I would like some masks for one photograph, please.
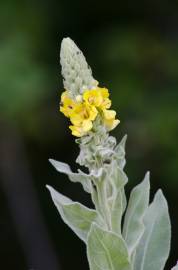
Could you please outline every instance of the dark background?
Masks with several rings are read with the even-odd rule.
[[[70,134],[67,121],[58,111],[59,96],[63,90],[59,61],[60,44],[63,37],[69,36],[80,46],[93,70],[94,77],[99,81],[101,86],[107,86],[110,90],[114,108],[117,112],[122,124],[112,133],[120,140],[124,134],[128,134],[126,171],[130,179],[127,189],[127,194],[133,186],[141,181],[147,169],[151,171],[151,196],[161,186],[168,201],[172,224],[172,245],[171,254],[166,269],[170,269],[175,263],[178,258],[178,213],[177,209],[178,199],[178,145],[177,141],[178,137],[178,3],[171,1],[100,1],[84,1],[80,0],[70,1],[54,0],[36,1],[0,0],[0,7],[0,192],[0,268],[9,270],[13,269],[22,270],[26,269],[45,270],[88,269],[84,245],[61,220],[44,185],[49,184],[64,194],[91,207],[90,198],[83,191],[79,185],[70,183],[65,176],[57,173],[48,162],[49,157],[69,163],[75,169],[75,159],[78,153],[78,148]]]

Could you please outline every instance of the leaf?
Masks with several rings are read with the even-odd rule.
[[[121,188],[122,200],[122,206],[123,214],[125,212],[127,205],[127,199],[125,193],[125,189],[123,188],[125,187]]]
[[[118,164],[122,170],[124,167],[126,162],[125,157],[125,146],[127,138],[127,135],[125,135],[120,142],[115,148],[115,153],[116,159],[118,163]]]
[[[51,194],[53,201],[59,212],[64,222],[77,234],[79,238],[86,242],[87,236],[91,226],[91,223],[95,221],[96,222],[100,223],[99,219],[95,210],[90,209],[77,202],[74,202],[65,196],[59,193],[49,186],[47,186],[47,187]]]
[[[110,214],[112,230],[116,233],[121,234],[121,221],[123,213],[125,209],[126,200],[124,191],[124,187],[128,180],[127,176],[126,175],[122,169],[120,168],[115,160],[112,160],[112,162],[110,166],[106,175],[107,179],[106,179],[108,198],[108,202],[110,209]]]
[[[90,175],[86,174],[79,170],[78,169],[78,173],[73,173],[71,170],[69,165],[65,163],[61,162],[51,159],[49,159],[49,162],[54,166],[57,171],[68,175],[68,176],[71,181],[76,183],[77,182],[81,183],[83,187],[86,192],[91,193],[91,186]]]
[[[149,200],[150,183],[149,180],[149,173],[147,173],[142,183],[138,185],[132,190],[129,201],[125,217],[123,229],[123,236],[127,244],[129,250],[129,254],[131,254],[138,243],[144,231],[143,217],[147,208],[148,208]]]
[[[134,270],[163,270],[169,254],[170,248],[171,228],[167,202],[161,190],[156,193],[153,203],[149,207],[146,212],[144,219],[145,231],[141,239],[136,251]]]
[[[121,190],[119,190],[116,195],[116,197],[113,202],[111,210],[111,219],[112,231],[120,235],[121,235],[121,222],[123,211],[123,204],[122,199],[123,199]]]
[[[124,240],[120,237],[114,233],[109,231],[104,230],[99,227],[94,223],[93,223],[91,227],[91,229],[88,235],[87,248],[87,253],[89,262],[90,270],[131,270],[131,268],[129,260],[128,253]]]
[[[115,187],[117,190],[125,186],[128,181],[127,175],[126,175],[124,171],[120,168],[115,160],[113,160],[111,165],[111,169],[109,166],[108,172],[109,170],[108,177],[112,186],[116,186]]]

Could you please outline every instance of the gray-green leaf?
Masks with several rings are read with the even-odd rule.
[[[121,221],[123,213],[125,209],[126,199],[124,191],[124,187],[128,180],[127,176],[117,163],[116,160],[112,160],[112,164],[108,167],[108,171],[106,174],[107,180],[107,184],[108,202],[110,209],[111,226],[113,231],[118,234],[121,234]]]
[[[138,243],[140,239],[143,234],[144,230],[143,217],[147,208],[148,208],[149,200],[150,185],[149,178],[149,173],[147,173],[144,178],[143,182],[138,185],[132,190],[129,201],[125,217],[123,229],[123,236],[128,246],[129,252],[130,256]]]
[[[125,157],[125,146],[127,138],[127,135],[125,135],[120,142],[115,148],[114,151],[115,149],[115,156],[119,166],[120,166],[121,169],[123,169],[125,165],[126,162]]]
[[[111,219],[112,231],[120,235],[121,235],[121,222],[123,211],[123,201],[122,203],[123,198],[121,190],[119,190],[116,195],[115,199],[113,201],[111,209]]]
[[[99,219],[95,210],[90,209],[77,202],[74,202],[65,196],[56,191],[52,188],[52,187],[48,186],[47,187],[51,194],[53,201],[59,212],[63,220],[78,236],[80,238],[85,242],[86,242],[87,236],[91,226],[91,223],[95,221],[95,222],[99,222]]]
[[[70,166],[68,164],[51,159],[49,159],[50,163],[54,166],[57,171],[68,175],[69,179],[73,182],[77,182],[81,183],[83,187],[86,192],[91,193],[91,186],[90,175],[86,174],[79,170],[78,173],[73,173],[71,170]]]
[[[124,240],[113,232],[103,230],[94,223],[93,223],[91,227],[91,229],[88,235],[87,249],[87,253],[89,262],[90,270],[131,270],[131,268],[129,260],[128,253]]]
[[[125,186],[128,181],[128,178],[124,171],[118,166],[116,161],[114,159],[111,164],[111,167],[108,167],[109,170],[108,175],[109,180],[112,186],[115,186],[116,190],[118,190],[123,187]]]
[[[144,219],[145,231],[141,239],[136,251],[134,270],[163,270],[169,254],[170,248],[171,228],[167,202],[161,190],[156,193],[153,203],[149,207],[146,212]]]

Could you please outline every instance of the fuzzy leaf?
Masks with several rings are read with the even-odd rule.
[[[128,181],[128,179],[126,175],[122,169],[118,166],[116,161],[114,160],[113,159],[111,166],[111,168],[109,168],[108,177],[111,183],[111,185],[116,186],[114,187],[118,190],[121,188],[125,186]]]
[[[123,169],[125,165],[126,162],[125,157],[125,146],[127,138],[127,135],[125,135],[120,142],[115,148],[115,151],[116,159],[121,169]]]
[[[52,188],[52,187],[48,186],[47,187],[51,194],[52,198],[52,199],[60,214],[63,220],[78,236],[80,238],[85,242],[86,242],[87,236],[91,226],[91,223],[95,221],[95,222],[99,222],[99,219],[95,210],[90,209],[77,202],[74,202],[65,196],[56,191]]]
[[[122,200],[122,206],[123,214],[125,212],[127,205],[127,199],[125,193],[125,189],[123,188],[125,187],[121,188]]]
[[[121,235],[121,222],[123,211],[123,204],[122,199],[123,199],[121,190],[119,190],[116,195],[115,199],[113,201],[111,211],[111,219],[112,231],[120,235]]]
[[[91,193],[91,188],[90,175],[86,174],[79,170],[78,173],[73,173],[71,170],[69,165],[65,163],[61,162],[51,159],[49,159],[50,163],[54,166],[57,171],[65,174],[68,175],[69,179],[73,182],[77,182],[81,183],[83,187],[86,192]]]
[[[108,185],[107,190],[109,190],[111,194],[110,193],[108,197],[108,201],[110,208],[111,221],[112,229],[115,233],[121,234],[121,221],[123,213],[125,209],[126,200],[124,191],[124,187],[128,180],[126,175],[121,168],[120,168],[115,160],[113,160],[111,164],[111,166],[108,170],[107,177],[109,181],[105,183],[109,184]]]
[[[90,270],[131,270],[131,267],[129,261],[128,253],[124,240],[116,234],[109,231],[106,231],[97,226],[94,222],[91,227],[91,229],[88,236],[87,249],[87,253],[89,262]]]
[[[145,212],[148,207],[149,201],[150,184],[149,179],[149,173],[147,173],[144,178],[143,182],[138,185],[132,190],[129,201],[125,217],[123,229],[123,236],[128,246],[129,252],[129,254],[131,254],[138,243],[144,231],[143,218]]]
[[[169,254],[170,248],[171,228],[167,202],[161,190],[156,193],[153,203],[149,207],[146,212],[144,219],[145,231],[141,239],[136,251],[134,270],[163,270],[164,267]]]

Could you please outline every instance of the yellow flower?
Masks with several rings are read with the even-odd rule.
[[[97,109],[93,106],[89,105],[85,103],[81,103],[76,105],[70,116],[70,119],[73,125],[80,126],[82,125],[83,121],[87,120],[90,121],[94,121],[98,113]]]
[[[100,88],[101,96],[102,94],[103,99],[102,103],[100,107],[102,110],[107,109],[109,109],[111,106],[111,100],[109,98],[109,94],[108,89],[104,88]]]
[[[89,90],[86,90],[83,94],[83,99],[86,103],[94,106],[103,110],[103,109],[107,109],[110,108],[111,104],[111,102],[109,98],[108,99],[109,95],[108,89],[104,88],[97,87],[97,88]]]
[[[70,116],[72,113],[77,103],[72,100],[68,95],[68,92],[66,91],[62,93],[61,97],[60,110],[66,117],[70,117]]]
[[[93,125],[92,126],[92,121],[88,120],[84,120],[81,124],[81,125],[78,126],[72,125],[68,127],[72,130],[72,135],[79,137],[81,137],[87,133],[87,132],[91,130]]]
[[[72,135],[78,137],[82,137],[84,135],[81,127],[74,126],[70,125],[69,128],[70,130],[71,128],[72,134]]]
[[[108,110],[111,105],[111,101],[109,98],[109,94],[108,89],[104,88],[97,87],[93,89],[87,90],[81,95],[77,95],[74,99],[70,98],[68,91],[63,92],[61,96],[61,103],[60,110],[66,117],[70,118],[72,125],[69,126],[74,136],[81,137],[87,134],[91,130],[93,126],[93,122],[94,122],[98,114],[103,118],[103,122],[108,131],[112,130],[117,126],[120,121],[117,119],[115,119],[116,115],[116,112],[112,110]]]
[[[83,98],[86,103],[92,105],[96,107],[99,107],[101,104],[103,100],[103,99],[99,90],[98,89],[97,87],[96,89],[86,90],[83,94]]]
[[[104,122],[105,125],[108,130],[109,131],[115,128],[120,122],[118,119],[115,119],[116,115],[116,112],[113,110],[103,110]]]
[[[84,135],[89,131],[91,130],[93,126],[92,121],[94,121],[98,113],[97,109],[93,106],[89,105],[85,103],[81,103],[76,105],[71,115],[70,114],[70,119],[73,125],[73,126],[68,127],[72,130],[72,134],[75,136],[80,137]]]

